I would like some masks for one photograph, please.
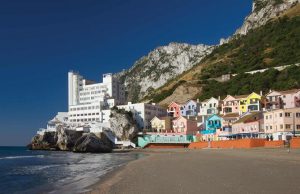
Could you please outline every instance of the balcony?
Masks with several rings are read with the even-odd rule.
[[[201,134],[205,135],[210,134],[215,134],[216,132],[216,130],[214,129],[212,130],[205,130],[201,131]]]

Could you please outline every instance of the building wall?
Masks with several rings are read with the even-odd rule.
[[[295,131],[300,131],[300,108],[292,108],[288,109],[280,109],[267,112],[264,113],[264,129],[266,134],[269,134],[279,132],[293,132],[293,129],[297,130]]]
[[[222,114],[235,113],[239,113],[239,100],[234,98],[235,97],[229,96],[228,96],[223,100],[222,107]],[[230,112],[226,112],[226,110],[225,112],[226,108],[231,108],[232,111]]]
[[[261,98],[261,96],[253,92],[253,93],[248,96],[247,98],[243,98],[240,100],[239,109],[239,110],[241,114],[246,112],[250,111],[249,106],[257,106],[257,110],[260,110],[261,108],[260,102]],[[256,101],[255,103],[252,101]]]
[[[219,110],[218,112],[219,104],[219,100],[215,99],[216,98],[212,98],[206,101],[201,103],[200,108],[200,110],[199,115],[202,116],[206,116],[214,114],[218,114]]]
[[[295,97],[299,97],[300,96],[300,92],[296,92],[298,93],[283,94],[282,97],[284,104],[284,108],[295,108],[296,106]]]
[[[241,123],[234,123],[232,126],[232,132],[233,134],[244,133],[257,133],[261,130],[260,129],[261,126],[259,121],[253,121],[255,122]]]
[[[169,115],[174,117],[178,117],[182,115],[181,112],[181,105],[178,104],[174,102],[173,102],[168,106],[168,110],[167,111]]]
[[[103,74],[103,83],[96,83],[93,81],[87,80],[77,73],[69,72],[68,75],[68,98],[69,110],[68,114],[69,118],[69,121],[73,124],[81,125],[85,123],[100,122],[108,122],[110,113],[110,110],[113,106],[121,104],[125,102],[125,94],[124,87],[119,82],[112,74]]]
[[[198,102],[197,104],[197,102],[193,100],[189,100],[185,105],[184,109],[185,109],[182,115],[185,116],[189,115],[192,116],[197,116],[198,113],[200,109],[200,106]]]
[[[131,111],[133,114],[133,116],[138,125],[139,129],[141,130],[143,129],[147,131],[151,130],[151,121],[155,116],[160,117],[166,116],[167,115],[167,111],[163,108],[158,105],[152,104],[140,103],[132,104],[130,101],[127,105],[123,105],[117,106],[119,109],[123,109],[127,111]]]

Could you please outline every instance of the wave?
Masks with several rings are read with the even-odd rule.
[[[13,156],[1,157],[0,160],[11,159],[17,159],[32,158],[42,158],[45,156],[43,155],[36,155],[32,156]]]

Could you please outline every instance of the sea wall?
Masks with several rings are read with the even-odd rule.
[[[293,138],[291,141],[291,146],[290,144],[291,148],[300,148],[300,138]]]
[[[201,142],[194,142],[189,145],[188,148],[193,149],[212,148],[238,148],[236,149],[245,148],[250,148],[261,147],[274,148],[283,147],[284,145],[284,141],[267,141],[264,139],[241,139],[237,140],[225,140],[221,141]],[[299,139],[299,148],[300,146],[300,137]]]

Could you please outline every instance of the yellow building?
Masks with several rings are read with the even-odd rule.
[[[261,100],[262,96],[257,94],[257,93],[254,92],[244,98],[240,99],[239,106],[239,110],[240,114],[242,114],[246,112],[259,111],[261,110]]]
[[[150,121],[151,123],[151,131],[154,132],[171,132],[172,130],[172,118],[170,117],[156,117],[156,116]]]

